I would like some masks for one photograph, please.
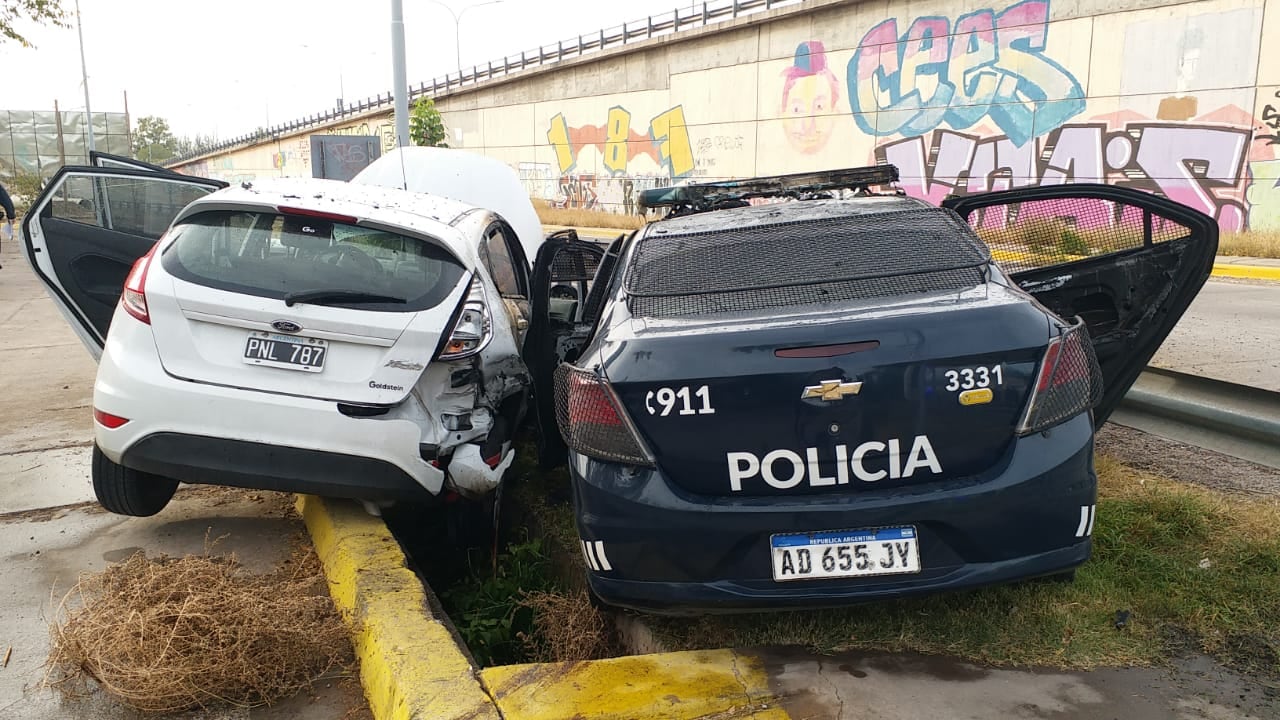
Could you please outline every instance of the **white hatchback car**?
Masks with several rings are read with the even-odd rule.
[[[513,456],[511,438],[527,409],[532,380],[520,352],[529,326],[531,273],[525,252],[542,238],[521,237],[498,212],[435,196],[366,184],[321,180],[283,180],[237,187],[115,159],[97,160],[98,167],[61,169],[23,222],[23,253],[99,364],[94,394],[95,442],[91,479],[100,504],[114,513],[146,517],[164,508],[180,482],[216,484],[354,498],[374,502],[442,496],[491,497]],[[469,172],[494,173],[481,187],[520,187],[513,170],[472,163]]]

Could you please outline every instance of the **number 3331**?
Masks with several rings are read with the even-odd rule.
[[[966,368],[955,370],[947,370],[944,374],[947,384],[944,390],[951,392],[980,388],[1003,384],[1003,373],[1000,365],[990,366],[991,367],[981,366],[974,368]]]

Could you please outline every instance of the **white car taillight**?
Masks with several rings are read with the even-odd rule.
[[[573,451],[598,459],[634,465],[653,466],[654,460],[651,453],[647,450],[614,392],[606,379],[588,371],[565,364],[555,371],[555,390],[558,425],[564,441]]]
[[[437,358],[445,361],[462,359],[475,355],[484,349],[492,338],[492,319],[485,301],[483,288],[478,279],[473,278],[461,311],[452,327],[448,329],[448,339]]]
[[[1051,340],[1047,348],[1036,379],[1036,383],[1019,430],[1020,436],[1044,430],[1090,409],[1100,400],[1102,392],[1101,372],[1085,327],[1082,322],[1065,330],[1063,334]]]
[[[124,308],[130,315],[146,324],[150,324],[149,313],[145,293],[145,287],[149,266],[158,245],[158,242],[150,251],[138,259],[135,263],[126,279],[121,297],[121,302]]]

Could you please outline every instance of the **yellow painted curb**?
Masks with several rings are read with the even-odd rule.
[[[383,522],[353,503],[300,495],[297,504],[324,569],[334,603],[350,626],[364,690],[375,720],[501,720],[496,708],[479,681],[476,670],[458,646],[450,630],[432,614],[420,579],[406,567],[405,557]]]
[[[1258,266],[1228,263],[1215,263],[1212,272],[1212,276],[1246,279],[1254,279],[1280,281],[1280,267],[1266,266]]]
[[[637,720],[655,718],[666,720],[725,719],[787,720],[789,714],[775,703],[762,662],[756,657],[729,650],[715,650],[643,655],[576,663],[553,663],[492,667],[481,671],[481,678],[506,720]]]

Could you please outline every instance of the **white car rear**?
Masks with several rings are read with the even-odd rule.
[[[528,375],[518,355],[528,321],[528,266],[519,236],[503,218],[490,210],[403,190],[321,180],[289,180],[218,190],[221,183],[148,169],[65,168],[53,179],[24,222],[24,253],[86,345],[100,360],[94,397],[95,435],[94,483],[100,502],[112,512],[149,516],[164,507],[179,482],[222,484],[374,500],[423,499],[453,491],[475,499],[491,493],[511,459],[510,439],[527,406]]]

